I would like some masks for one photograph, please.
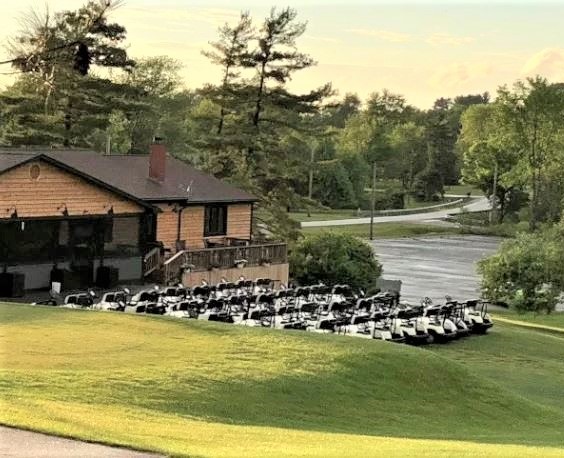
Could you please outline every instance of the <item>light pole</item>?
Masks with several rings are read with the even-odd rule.
[[[492,208],[490,212],[489,219],[490,225],[497,221],[497,193],[498,171],[498,164],[497,159],[495,163],[494,174],[493,186],[492,199]]]

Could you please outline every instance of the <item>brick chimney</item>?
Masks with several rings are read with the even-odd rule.
[[[164,182],[165,178],[166,170],[166,149],[160,137],[155,137],[153,142],[150,147],[149,174],[149,178],[160,183]]]

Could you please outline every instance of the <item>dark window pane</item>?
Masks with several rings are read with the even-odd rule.
[[[205,226],[204,235],[205,237],[214,236],[219,236],[226,235],[227,229],[227,205],[209,205],[205,207]]]

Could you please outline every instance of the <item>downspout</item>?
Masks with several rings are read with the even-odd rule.
[[[182,221],[182,214],[184,210],[187,207],[183,206],[178,210],[177,232],[177,236],[176,251],[180,251],[178,247],[179,247],[181,239]]]

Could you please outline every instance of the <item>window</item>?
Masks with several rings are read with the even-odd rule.
[[[26,221],[23,225],[21,221],[17,222],[0,222],[0,262],[6,261],[11,263],[26,262],[36,262],[53,261],[56,256],[57,245],[59,232],[59,221]]]
[[[227,205],[209,205],[205,207],[205,218],[204,225],[205,223],[204,234],[205,237],[214,236],[219,236],[226,235],[227,231]]]

